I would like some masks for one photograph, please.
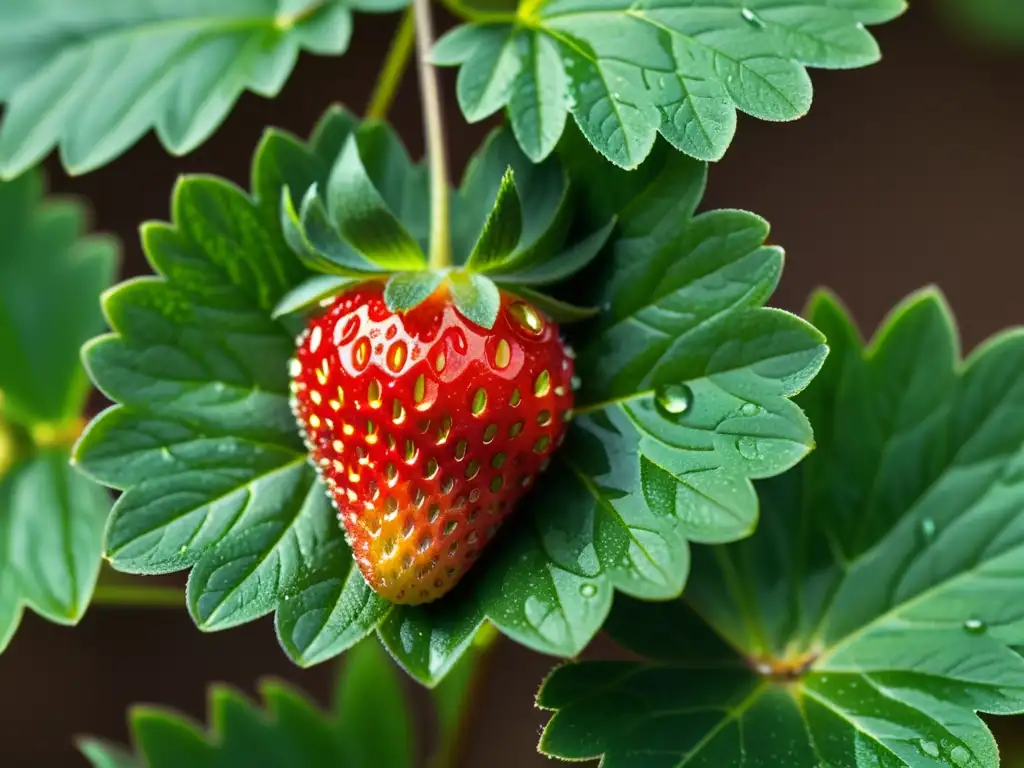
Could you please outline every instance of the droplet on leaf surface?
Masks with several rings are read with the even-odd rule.
[[[658,388],[655,394],[655,400],[660,410],[670,415],[679,415],[690,409],[693,397],[691,389],[687,385],[669,384]]]
[[[919,743],[920,751],[927,756],[934,758],[939,757],[940,753],[938,744],[934,741],[922,739]]]
[[[970,619],[965,620],[963,625],[966,632],[973,635],[978,635],[983,634],[986,630],[986,625],[982,620],[975,617],[968,618]]]
[[[972,764],[971,754],[965,747],[958,745],[953,748],[950,753],[950,757],[957,766],[968,766]]]
[[[764,21],[752,10],[745,7],[741,9],[741,15],[744,20],[753,27],[760,29],[764,29],[765,25]]]

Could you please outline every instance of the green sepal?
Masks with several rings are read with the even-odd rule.
[[[319,211],[323,210],[317,198],[317,188],[313,184],[305,193],[301,206],[301,213],[296,210],[290,189],[286,187],[282,190],[280,206],[280,220],[285,241],[303,264],[313,271],[327,274],[344,275],[372,270],[372,265],[353,252],[335,234],[333,240],[325,236],[319,221]],[[315,244],[310,232],[318,238]]]
[[[546,257],[558,252],[563,246],[571,223],[573,208],[568,176],[558,160],[550,159],[536,166],[525,156],[508,130],[501,127],[488,136],[480,150],[470,159],[457,194],[453,198],[452,233],[455,264],[464,264],[478,241],[498,197],[502,176],[509,167],[513,170],[522,215],[522,228],[515,256],[530,254],[530,260]]]
[[[470,273],[455,273],[449,277],[453,300],[456,308],[466,319],[486,329],[492,329],[500,308],[500,294],[494,282],[482,275]]]
[[[326,190],[328,211],[344,239],[374,263],[389,270],[416,269],[425,266],[425,257],[418,243],[390,209],[371,179],[360,156],[359,131],[349,137],[329,176]]]
[[[318,275],[308,279],[288,292],[274,308],[272,315],[274,319],[293,313],[306,310],[318,305],[325,299],[335,295],[349,285],[357,281],[353,278],[337,275]]]
[[[331,222],[327,211],[319,195],[318,185],[314,184],[308,189],[301,206],[300,217],[304,235],[307,242],[318,256],[327,260],[332,267],[327,270],[308,264],[315,271],[332,271],[339,274],[354,275],[378,274],[384,271],[382,267],[369,261],[342,239]]]
[[[598,314],[601,310],[596,307],[580,307],[544,294],[521,285],[502,285],[503,288],[529,302],[546,314],[550,319],[559,324],[583,321]]]
[[[390,277],[385,287],[384,294],[385,303],[389,311],[400,312],[411,310],[433,294],[445,279],[444,272],[426,271],[396,273]]]
[[[515,250],[522,234],[523,221],[521,205],[512,167],[508,166],[503,174],[494,205],[485,222],[481,234],[467,260],[466,268],[481,272],[486,272],[499,267]]]
[[[504,265],[490,275],[496,282],[535,285],[545,285],[560,282],[581,271],[595,259],[607,242],[618,220],[614,217],[607,224],[584,238],[553,258],[535,264],[511,262]]]

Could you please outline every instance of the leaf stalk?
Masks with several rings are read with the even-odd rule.
[[[115,606],[133,608],[179,608],[185,606],[185,597],[182,590],[174,587],[142,585],[114,584],[101,584],[96,587],[91,602],[97,605]]]
[[[410,6],[405,12],[395,33],[376,83],[365,115],[367,120],[381,120],[385,119],[401,84],[412,53],[416,35],[415,7]]]

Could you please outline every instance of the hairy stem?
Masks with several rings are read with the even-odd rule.
[[[451,265],[451,253],[447,162],[442,105],[436,71],[428,59],[434,39],[430,0],[413,0],[415,20],[420,89],[423,113],[427,155],[429,160],[431,185],[431,217],[429,267],[437,269]]]
[[[101,584],[96,587],[92,599],[92,603],[98,605],[129,607],[132,608],[183,607],[185,603],[185,597],[182,590],[174,587],[141,585],[113,584]]]
[[[369,119],[385,119],[404,76],[414,44],[416,27],[414,7],[410,7],[405,12],[393,38],[382,68],[380,72],[365,116]]]

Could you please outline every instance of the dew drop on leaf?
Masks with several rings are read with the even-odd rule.
[[[953,748],[950,753],[950,757],[957,766],[969,766],[972,762],[970,752],[965,747],[958,745]]]
[[[585,583],[580,586],[579,590],[581,595],[585,598],[590,598],[594,597],[597,593],[597,588],[594,584],[590,583]]]
[[[926,542],[930,542],[934,538],[936,531],[936,525],[933,519],[929,518],[924,518],[920,524],[920,530]]]
[[[742,437],[737,442],[737,450],[742,457],[749,460],[758,460],[761,456],[760,448],[756,439],[751,437]]]
[[[753,403],[745,403],[741,408],[741,414],[748,417],[753,416],[758,414],[761,410],[759,406]]]
[[[922,739],[919,743],[919,747],[922,753],[928,757],[937,758],[940,754],[939,746],[936,742]]]
[[[965,631],[973,635],[979,635],[984,633],[987,628],[983,621],[975,617],[968,618],[970,619],[965,620],[963,626]]]
[[[741,9],[741,15],[744,20],[753,27],[757,29],[765,29],[765,22],[752,10],[745,7]]]
[[[691,389],[687,385],[672,384],[659,387],[655,394],[655,400],[660,410],[669,415],[678,415],[684,413],[691,407],[693,397]]]

